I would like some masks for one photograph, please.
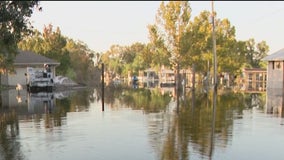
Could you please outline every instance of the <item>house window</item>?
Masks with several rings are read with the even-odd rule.
[[[277,62],[276,64],[276,68],[279,69],[281,68],[281,62]]]
[[[248,90],[252,90],[253,86],[252,88],[252,79],[253,75],[254,74],[250,73],[248,75]]]
[[[260,81],[260,77],[259,73],[256,73],[256,81]]]
[[[259,80],[262,81],[263,81],[263,73],[260,73],[259,76]]]
[[[252,81],[252,78],[253,74],[251,73],[249,73],[248,77],[249,81]]]
[[[273,69],[281,69],[281,62],[279,61],[275,62],[273,62]]]
[[[248,86],[248,90],[252,90],[252,81],[249,81]]]

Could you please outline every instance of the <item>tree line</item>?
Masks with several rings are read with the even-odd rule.
[[[113,45],[107,52],[102,55],[101,61],[105,63],[110,72],[125,76],[131,71],[132,74],[137,74],[139,70],[142,70],[150,67],[158,69],[164,66],[177,71],[177,67],[185,69],[194,67],[195,73],[205,76],[212,71],[213,54],[212,27],[212,16],[217,17],[217,12],[212,13],[205,10],[195,17],[191,18],[191,8],[188,1],[168,2],[161,2],[160,6],[157,10],[155,24],[148,24],[149,40],[148,44],[135,43],[129,46],[123,46]],[[243,41],[236,39],[236,30],[227,18],[224,19],[214,18],[215,26],[216,48],[218,62],[217,69],[218,75],[224,72],[228,73],[234,77],[241,74],[243,68],[264,68],[266,64],[260,60],[267,55],[269,48],[265,41],[257,42],[253,38]]]
[[[219,19],[216,12],[212,13],[208,11],[204,10],[197,17],[192,17],[190,3],[187,1],[170,1],[166,2],[162,1],[157,11],[155,24],[148,24],[149,40],[147,44],[136,42],[128,46],[123,46],[115,44],[111,46],[109,50],[104,53],[100,53],[90,50],[86,44],[81,41],[77,41],[62,35],[59,26],[55,30],[52,24],[45,26],[42,32],[29,27],[29,18],[35,9],[41,10],[38,1],[4,1],[0,3],[1,23],[0,34],[0,50],[1,72],[9,71],[13,71],[13,59],[17,53],[17,49],[29,50],[60,62],[60,66],[57,69],[57,75],[61,75],[69,77],[79,83],[87,84],[91,84],[100,80],[99,70],[101,62],[105,64],[106,71],[113,76],[125,76],[136,74],[140,71],[149,68],[155,68],[157,71],[163,66],[176,70],[178,65],[181,68],[194,68],[197,74],[205,76],[212,71],[213,56],[212,51],[213,46],[212,39],[212,15],[214,17],[216,44],[216,48],[218,63],[217,70],[219,74],[226,72],[233,76],[239,75],[242,68],[262,68],[266,65],[260,60],[267,55],[269,48],[265,41],[257,42],[252,38],[248,40],[242,41],[236,39],[236,30],[228,19]]]
[[[81,41],[76,41],[72,39],[62,35],[59,26],[54,30],[52,25],[50,24],[44,27],[43,31],[34,30],[34,34],[32,36],[26,37],[18,43],[19,49],[24,50],[32,51],[39,54],[57,61],[61,63],[56,69],[56,74],[59,75],[66,76],[74,80],[78,83],[88,85],[95,85],[95,75],[100,71],[95,67],[93,59],[95,55],[95,52],[89,49],[85,43]]]

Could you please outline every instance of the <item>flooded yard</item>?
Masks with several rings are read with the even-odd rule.
[[[56,160],[82,159],[87,160],[123,160],[127,159],[140,160],[197,160],[201,159],[228,160],[251,159],[265,160],[270,159],[277,160],[283,159],[284,155],[282,148],[284,148],[284,121],[282,113],[268,113],[266,104],[267,98],[266,93],[246,93],[242,92],[236,93],[229,91],[218,91],[216,95],[212,91],[208,92],[201,90],[183,92],[177,95],[172,88],[155,88],[147,89],[139,88],[135,89],[131,88],[105,88],[104,111],[102,111],[101,92],[95,89],[89,89],[59,92],[39,93],[28,93],[23,90],[19,93],[15,90],[1,91],[0,125],[0,159],[7,160]]]

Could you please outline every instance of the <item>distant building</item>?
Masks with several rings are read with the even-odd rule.
[[[27,67],[32,67],[36,69],[41,70],[44,68],[44,64],[48,64],[50,67],[52,73],[55,74],[55,67],[59,65],[60,63],[48,58],[30,51],[19,51],[14,61],[15,72],[14,73],[10,73],[4,72],[6,73],[1,74],[1,84],[4,85],[11,86],[15,86],[18,84],[22,84],[20,85],[25,86],[26,84],[26,78],[25,74],[27,71]]]
[[[249,92],[259,92],[266,91],[267,77],[267,71],[266,69],[258,68],[247,68],[243,69],[243,71],[241,80],[238,84],[242,86],[240,86],[241,90],[243,90]]]
[[[175,80],[175,71],[166,67],[162,66],[160,70],[156,70],[152,68],[149,68],[145,70],[139,72],[139,76],[138,77],[139,81],[148,84],[145,86],[150,87],[148,86],[153,87],[157,85],[161,87],[174,87],[176,83]],[[181,69],[180,72],[180,82],[186,86],[184,87],[191,87],[192,85],[192,80],[193,74],[191,70],[189,69]]]

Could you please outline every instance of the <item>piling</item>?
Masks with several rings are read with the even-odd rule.
[[[102,74],[101,72],[102,76],[101,74],[102,78],[102,85],[101,89],[102,93],[102,111],[104,111],[104,63],[102,63]]]

